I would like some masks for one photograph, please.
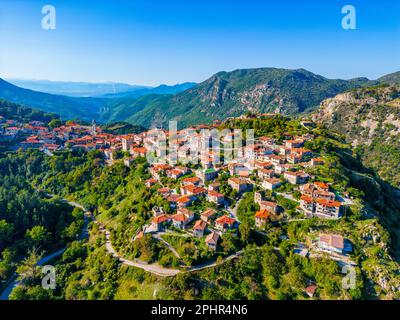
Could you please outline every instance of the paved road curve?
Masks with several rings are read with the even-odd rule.
[[[0,300],[8,300],[10,294],[15,287],[18,286],[19,282],[15,273],[14,275],[11,282],[8,286],[2,293],[0,296]],[[49,261],[63,254],[66,248],[63,248],[59,250],[42,258],[37,264],[38,266],[42,266],[46,264]]]
[[[190,267],[184,270],[165,268],[157,264],[147,264],[139,260],[132,261],[124,258],[116,252],[112,245],[109,231],[103,227],[99,228],[106,234],[106,241],[105,246],[107,251],[120,261],[123,264],[139,268],[156,275],[165,277],[170,276],[174,276],[181,272],[193,272],[217,266],[227,261],[237,257],[243,253],[243,251],[239,251],[231,255],[224,258],[221,262],[211,261],[192,267]],[[80,204],[75,202],[64,199],[69,205],[82,209],[85,213],[85,225],[80,238],[86,237],[88,233],[87,229],[89,217],[93,219],[95,223],[99,224],[97,220],[96,222],[93,215]],[[0,300],[8,300],[11,291],[18,285],[17,277],[15,274],[10,284],[3,292],[0,297]],[[66,248],[63,248],[42,258],[38,263],[39,266],[43,265],[54,258],[62,255]]]
[[[124,258],[117,253],[113,247],[110,238],[110,233],[105,228],[101,231],[105,232],[106,238],[106,244],[105,244],[107,251],[120,261],[122,263],[126,265],[137,267],[145,270],[146,271],[150,272],[159,276],[173,276],[180,272],[182,272],[181,271],[177,269],[173,269],[165,268],[157,264],[147,264],[138,260],[134,261],[129,260]]]
[[[133,266],[154,274],[160,276],[166,277],[170,276],[174,276],[181,272],[192,272],[216,266],[223,263],[228,260],[232,259],[239,256],[243,252],[240,251],[224,258],[221,262],[210,261],[203,264],[188,268],[189,269],[184,270],[165,268],[157,264],[148,264],[142,261],[138,260],[133,261],[122,257],[113,247],[111,241],[110,232],[101,225],[100,230],[104,232],[106,236],[106,240],[105,247],[106,245],[106,250],[116,258],[122,263],[129,266]],[[75,205],[77,203],[69,202],[71,205]],[[78,204],[84,210],[85,210],[82,206]],[[95,223],[99,224],[97,220]]]

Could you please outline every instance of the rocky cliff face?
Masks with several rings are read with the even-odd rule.
[[[381,252],[379,254],[381,260],[378,264],[374,259],[365,259],[361,262],[362,268],[370,282],[367,290],[385,299],[397,299],[400,286],[400,279],[398,275],[398,264],[388,252],[388,243],[391,242],[393,250],[399,258],[400,250],[400,226],[398,222],[400,218],[400,110],[400,85],[382,85],[368,88],[359,89],[339,94],[332,98],[325,99],[313,116],[314,121],[321,123],[331,130],[341,133],[347,141],[355,147],[355,153],[362,161],[365,166],[370,168],[377,173],[378,177],[373,174],[359,174],[355,172],[351,175],[353,183],[362,187],[369,202],[377,211],[377,215],[391,235],[391,240],[386,239],[385,233],[381,227],[377,224],[373,226],[359,223],[360,231],[364,245],[363,254],[367,257],[372,257],[375,249],[371,249],[374,245],[380,247]]]
[[[280,88],[274,87],[265,83],[259,83],[249,86],[236,86],[231,84],[230,81],[223,79],[218,76],[215,76],[206,82],[203,88],[199,88],[198,93],[201,98],[201,102],[203,105],[203,110],[211,114],[218,110],[220,108],[226,109],[224,105],[229,105],[233,106],[230,110],[226,110],[227,114],[232,115],[238,115],[247,111],[254,112],[259,112],[263,111],[268,112],[276,111],[278,113],[284,104],[286,107],[283,112],[287,111],[296,107],[294,103],[289,95],[285,95],[281,92]]]
[[[397,136],[400,132],[400,86],[377,86],[379,87],[366,88],[343,93],[339,94],[333,98],[329,98],[323,101],[319,110],[313,116],[316,121],[322,122],[329,127],[337,130],[344,134],[356,144],[363,143],[370,144],[372,139],[382,130],[390,136]]]
[[[339,94],[333,98],[330,98],[323,101],[319,110],[313,115],[313,119],[324,124],[330,129],[334,130],[344,135],[347,141],[353,145],[356,149],[366,165],[376,170],[382,178],[390,182],[396,187],[400,187],[400,85],[386,85],[360,89],[349,92]]]
[[[385,239],[386,237],[386,232],[378,223],[370,224],[359,222],[357,226],[359,233],[362,237],[360,241],[363,243],[363,247],[362,252],[364,256],[361,262],[362,269],[369,280],[366,288],[372,295],[376,295],[382,299],[399,299],[400,287],[400,279],[398,276],[398,271],[399,265],[388,253],[388,244]],[[376,248],[379,248],[379,255],[376,255]],[[378,256],[378,264],[376,259]]]

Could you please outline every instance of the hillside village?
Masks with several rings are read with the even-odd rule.
[[[168,155],[165,140],[159,138],[170,135],[166,130],[157,129],[135,134],[115,135],[105,132],[94,123],[88,126],[69,121],[64,125],[51,129],[44,123],[37,121],[22,123],[0,117],[1,131],[0,140],[14,143],[13,149],[37,148],[51,157],[53,152],[64,149],[97,150],[102,152],[108,166],[121,159],[128,168],[136,158],[145,157],[150,153],[158,160],[149,167],[151,178],[144,181],[147,188],[154,188],[165,200],[169,206],[168,212],[162,207],[153,207],[152,212],[153,217],[132,237],[134,241],[147,234],[163,236],[169,232],[178,232],[200,239],[211,252],[217,252],[221,235],[229,233],[236,237],[240,223],[237,213],[238,206],[244,195],[249,192],[254,192],[254,202],[260,207],[253,215],[255,231],[262,234],[268,225],[275,225],[293,219],[306,219],[314,217],[321,219],[339,219],[345,214],[347,205],[352,203],[347,194],[340,194],[327,183],[316,180],[312,174],[307,173],[308,169],[324,164],[324,158],[305,148],[305,143],[314,139],[313,134],[307,133],[297,136],[285,134],[281,142],[267,136],[257,137],[251,145],[240,144],[235,150],[237,136],[237,131],[232,131],[225,136],[217,138],[204,134],[203,130],[219,128],[219,121],[211,126],[201,125],[181,130],[176,133],[176,147],[175,158]],[[331,254],[332,258],[343,262],[347,253],[351,252],[351,244],[339,234],[319,234],[313,245],[299,244],[295,251],[306,257],[312,251],[323,251]],[[227,162],[220,158],[220,150],[211,148],[216,144],[230,147],[237,156]],[[292,218],[276,199],[276,194],[295,204],[296,217]],[[312,127],[314,123],[305,121],[302,125],[306,128]]]
[[[76,1],[0,1],[3,49],[0,63],[0,306],[3,300],[22,301],[112,301],[123,300],[146,301],[133,309],[134,317],[211,317],[226,315],[254,318],[255,311],[267,300],[269,314],[271,301],[318,300],[350,301],[400,300],[400,118],[399,23],[400,1],[353,1],[308,1],[208,2],[172,1]],[[279,316],[290,310],[279,303]],[[15,303],[6,303],[15,315]]]

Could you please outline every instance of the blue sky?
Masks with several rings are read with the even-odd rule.
[[[108,81],[147,85],[170,84],[188,81],[201,82],[220,70],[228,71],[240,68],[269,67],[304,68],[330,78],[346,78],[366,76],[372,79],[400,69],[400,0],[371,1],[367,0],[273,1],[238,0],[156,1],[68,0],[0,0],[0,77],[99,82]],[[42,30],[41,25],[41,7],[51,3],[56,9],[58,27],[54,30]],[[357,30],[344,30],[341,26],[342,15],[341,8],[347,4],[353,5],[357,11]]]

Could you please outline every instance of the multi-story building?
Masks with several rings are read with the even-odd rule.
[[[255,224],[257,228],[261,228],[265,227],[266,223],[267,223],[270,216],[271,214],[266,210],[265,209],[258,211],[255,215]]]
[[[315,215],[319,217],[335,219],[339,218],[342,214],[342,209],[343,207],[341,202],[322,199],[316,199],[315,203],[316,203]]]
[[[210,169],[201,170],[197,171],[197,176],[204,182],[209,181],[214,179],[218,176],[218,172],[213,168],[208,168]]]
[[[341,202],[329,200],[321,199],[314,199],[311,197],[306,195],[302,195],[300,201],[300,206],[305,212],[307,216],[315,216],[320,218],[337,219],[341,217],[343,213],[343,206]]]
[[[289,140],[285,141],[285,147],[290,149],[293,148],[301,148],[304,144],[304,140],[298,139],[296,140]]]
[[[331,253],[335,253],[343,255],[352,251],[352,246],[350,242],[346,239],[344,239],[341,235],[333,234],[320,234],[319,237],[317,244],[318,249],[325,252]]]
[[[212,218],[216,215],[217,211],[213,209],[210,208],[202,212],[200,217],[201,219],[202,220],[208,223],[210,223]]]
[[[224,231],[224,232],[228,230],[233,229],[237,226],[237,224],[236,220],[225,215],[215,220],[215,227],[217,230]]]
[[[219,238],[219,237],[218,233],[214,232],[212,232],[206,237],[205,242],[207,246],[210,250],[215,251],[217,250],[217,246]]]
[[[308,174],[302,171],[292,172],[293,171],[288,171],[284,173],[284,177],[289,183],[294,184],[303,184],[307,182],[310,177]]]
[[[201,220],[197,220],[193,228],[193,234],[195,237],[199,237],[199,238],[203,237],[205,231],[207,227],[207,223],[205,221]]]
[[[244,192],[250,189],[251,185],[247,180],[240,178],[233,177],[228,179],[228,183],[232,188],[238,192]]]
[[[277,178],[266,178],[268,179],[264,179],[262,183],[262,187],[267,190],[273,190],[281,186],[282,182]]]
[[[216,191],[210,190],[208,190],[207,197],[208,201],[215,203],[218,205],[222,205],[224,203],[225,199],[224,195]]]

